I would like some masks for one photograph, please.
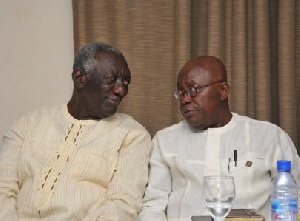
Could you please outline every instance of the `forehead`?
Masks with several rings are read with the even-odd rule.
[[[97,69],[99,69],[99,71],[108,72],[113,72],[123,74],[130,75],[130,73],[128,65],[126,61],[123,56],[119,55],[115,53],[109,52],[98,52],[95,57],[99,62],[97,66]]]
[[[194,67],[192,68],[188,68],[182,69],[178,75],[177,80],[177,84],[182,86],[186,85],[201,84],[201,83],[204,84],[209,83],[212,77],[212,75],[210,71],[204,68],[200,67]]]

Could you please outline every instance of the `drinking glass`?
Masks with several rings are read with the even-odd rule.
[[[223,221],[230,211],[232,207],[234,201],[235,195],[235,188],[234,181],[233,177],[229,176],[205,176],[204,178],[203,189],[203,199],[204,203],[212,217],[214,218],[214,221]]]

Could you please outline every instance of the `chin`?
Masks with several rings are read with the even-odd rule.
[[[202,129],[198,127],[200,126],[190,123],[189,121],[189,125],[194,129],[199,130]]]
[[[105,118],[109,117],[113,115],[117,112],[117,108],[112,109],[114,110],[108,110],[103,113],[102,112],[103,118]]]
[[[189,118],[187,119],[186,120],[190,126],[196,129],[197,129],[197,123]]]
[[[200,122],[190,119],[186,119],[186,120],[190,126],[194,129],[199,130],[205,130],[206,128],[206,127],[200,124],[198,123]]]

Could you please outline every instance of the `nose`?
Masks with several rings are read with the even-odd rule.
[[[192,99],[190,95],[187,93],[183,93],[180,99],[180,104],[183,105],[187,103],[190,103]]]
[[[123,84],[122,82],[116,82],[116,84],[114,86],[113,90],[114,94],[116,94],[123,98],[124,97],[127,95],[128,91],[128,86]]]

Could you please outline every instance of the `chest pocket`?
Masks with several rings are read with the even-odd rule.
[[[87,151],[86,150],[84,151],[82,150],[77,153],[73,162],[72,163],[72,173],[76,180],[81,181],[88,181],[98,183],[104,187],[108,187],[107,186],[111,179],[113,175],[113,173],[115,166],[115,162],[112,161],[100,151],[91,150]]]
[[[231,160],[228,164],[228,171],[229,175],[233,176],[234,178],[236,189],[236,200],[238,204],[242,205],[249,206],[261,196],[255,195],[259,192],[268,195],[268,190],[271,184],[271,178],[269,170],[269,164],[268,166],[264,155],[260,153],[256,152],[248,152],[243,155],[239,156],[236,163]],[[245,198],[248,201],[244,201]]]

